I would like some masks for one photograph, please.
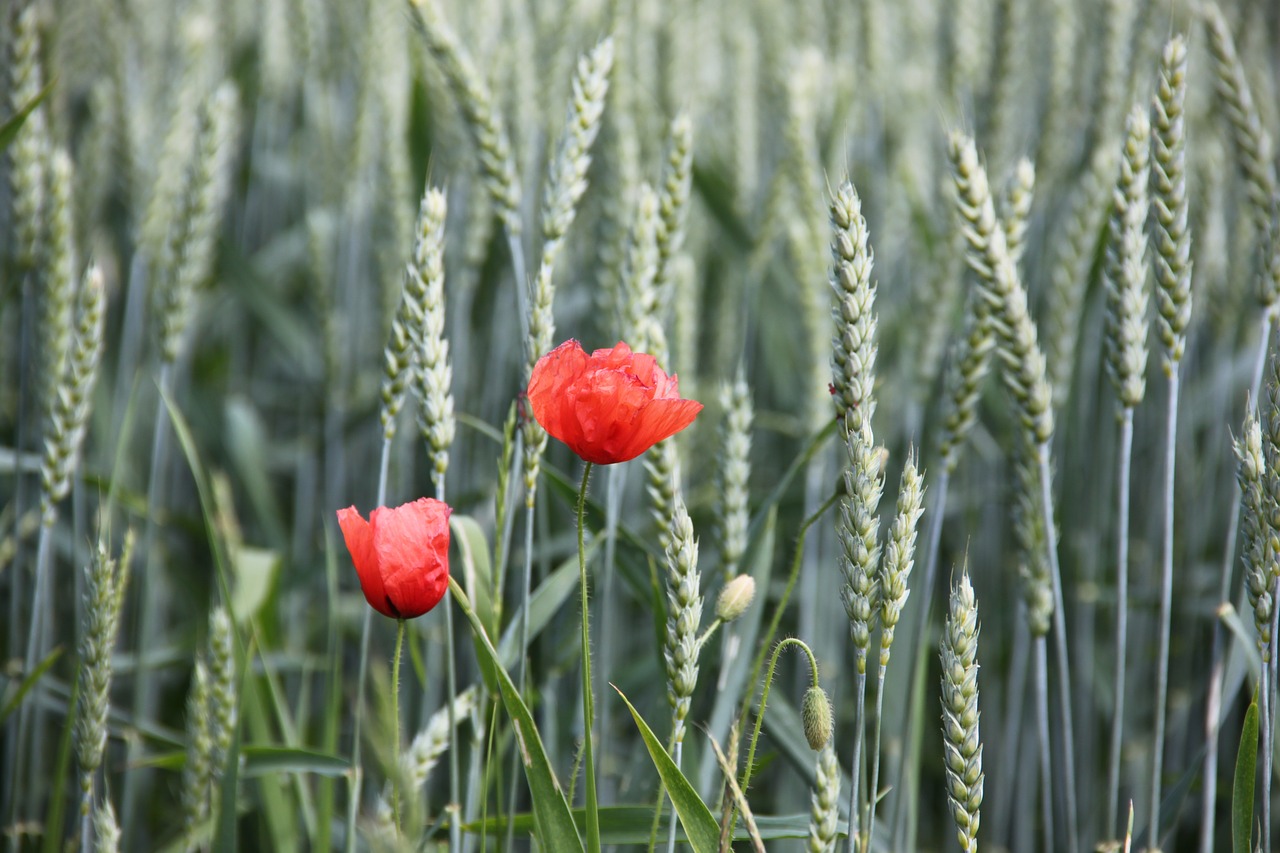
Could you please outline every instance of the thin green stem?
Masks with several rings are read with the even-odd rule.
[[[152,444],[147,496],[147,514],[141,551],[144,556],[147,582],[141,585],[138,615],[136,647],[139,652],[134,684],[132,709],[138,720],[147,721],[155,720],[158,696],[151,665],[143,651],[160,647],[156,623],[157,617],[163,610],[161,604],[164,569],[157,544],[158,527],[157,516],[165,501],[164,488],[169,453],[170,427],[164,400],[172,395],[174,380],[174,365],[166,361],[161,364],[157,382],[159,389]],[[123,801],[120,823],[123,831],[122,845],[126,850],[134,845],[133,835],[141,822],[135,819],[145,791],[150,788],[152,777],[145,772],[125,773]],[[139,758],[140,741],[131,741],[127,761],[132,762]]]
[[[1116,616],[1114,688],[1115,704],[1113,712],[1108,770],[1105,834],[1116,830],[1125,699],[1126,661],[1128,621],[1128,569],[1130,480],[1133,434],[1133,408],[1124,406],[1121,413],[1120,454],[1117,468],[1118,482],[1117,517],[1118,526],[1117,545]]]
[[[1004,714],[1003,719],[1011,723],[1005,727],[1001,740],[1001,749],[995,772],[989,777],[991,788],[999,790],[1022,790],[1017,787],[1020,744],[1022,740],[1022,725],[1027,689],[1027,680],[1032,651],[1031,632],[1025,602],[1018,604],[1013,628],[1012,655],[1008,669]],[[1011,833],[1009,816],[1012,810],[1024,808],[1026,804],[1018,797],[994,798],[989,822],[983,822],[994,830],[988,837],[1009,839]],[[1034,811],[1034,804],[1030,804],[1030,809]],[[909,844],[908,849],[913,850],[914,846]]]
[[[49,608],[47,604],[53,529],[57,513],[49,513],[43,518],[38,542],[33,587],[33,602],[23,671],[24,675],[34,672],[43,655],[40,641],[45,632],[44,615]],[[17,728],[19,753],[15,778],[37,780],[44,779],[42,744],[42,684],[37,683],[22,702]],[[24,801],[18,799],[20,808]],[[37,798],[39,792],[32,792]]]
[[[1044,635],[1034,637],[1034,670],[1037,726],[1038,734],[1043,842],[1043,850],[1050,851],[1054,850],[1053,804],[1052,782],[1047,663],[1047,645]]]
[[[589,630],[589,603],[584,531],[586,498],[591,470],[594,465],[590,462],[585,462],[577,507],[577,531],[580,578],[580,592],[582,623],[581,638],[583,660],[582,671],[584,750],[587,842],[588,853],[599,853],[601,846],[593,748],[593,727],[594,707],[590,666],[591,658]]]
[[[626,466],[614,465],[606,471],[605,535],[604,562],[602,567],[601,594],[599,612],[601,617],[600,648],[598,663],[602,682],[609,685],[614,654],[615,623],[618,621],[615,585],[616,577],[616,545],[622,493],[624,487]],[[602,766],[607,763],[610,741],[609,734],[611,730],[607,703],[601,711],[600,748]],[[602,771],[602,780],[608,792],[609,788],[608,775]]]
[[[450,850],[462,851],[461,820],[459,753],[455,700],[458,694],[453,603],[446,598],[444,602],[446,639],[446,664],[447,686],[446,710],[449,733],[449,779],[450,789],[449,818]],[[442,475],[436,482],[436,499],[445,502],[445,482]]]
[[[700,652],[701,648],[709,641],[719,627],[725,623],[717,616],[697,640],[694,647]]]
[[[800,571],[806,536],[809,528],[821,518],[831,506],[835,504],[841,495],[841,491],[837,491],[830,496],[814,513],[804,520],[798,532],[796,544],[786,585],[771,619],[753,664],[748,684],[754,685],[758,679],[766,656],[776,634],[796,583]],[[743,715],[749,711],[754,695],[754,690],[746,698]],[[743,782],[742,786],[745,792],[746,786]]]
[[[519,666],[517,685],[522,696],[526,694],[528,674],[529,623],[528,613],[531,600],[535,499],[526,499],[525,535],[519,626],[520,641],[518,662]],[[507,802],[510,815],[514,815],[516,799],[518,795],[519,761],[519,749],[513,749],[510,761],[510,776]],[[510,853],[514,848],[514,820],[508,820],[503,849]]]
[[[347,807],[347,820],[344,850],[348,853],[354,853],[356,846],[356,821],[361,797],[363,776],[362,757],[362,727],[365,708],[365,690],[370,644],[372,608],[366,608],[363,615],[357,678],[357,699],[354,717],[352,749],[352,772],[350,778],[350,791]],[[389,460],[393,440],[384,436],[380,455],[379,474],[375,507],[385,505],[388,482]]]
[[[865,664],[866,652],[858,651],[861,658],[857,664],[858,671],[857,680],[854,725],[854,742],[850,769],[851,779],[849,805],[848,853],[856,853],[859,849],[858,815],[860,814],[858,799],[863,740],[865,733],[865,703],[866,681]]]
[[[513,274],[516,284],[518,307],[518,315],[521,326],[521,335],[526,347],[530,347],[530,317],[528,288],[529,284],[526,279],[526,266],[523,245],[520,234],[507,228],[507,240],[512,262]]]
[[[869,850],[873,835],[878,792],[881,757],[880,753],[885,677],[887,664],[881,664],[878,669],[875,717],[873,727],[872,748],[870,753],[872,761],[872,769],[870,785],[868,789],[868,812],[866,824],[866,845]]]
[[[1273,581],[1272,596],[1271,637],[1268,662],[1264,667],[1267,678],[1267,714],[1264,728],[1262,812],[1262,849],[1267,850],[1273,849],[1271,845],[1271,797],[1274,756],[1275,731],[1277,696],[1277,663],[1276,642],[1277,632],[1280,628],[1280,607],[1274,605],[1280,592],[1280,576]]]
[[[1261,666],[1259,686],[1257,692],[1258,696],[1261,725],[1261,747],[1262,755],[1265,756],[1272,746],[1266,723],[1272,711],[1270,704],[1271,695],[1270,672],[1269,661],[1264,659]],[[1262,820],[1269,820],[1269,805],[1264,803],[1263,807]],[[1149,833],[1149,837],[1153,839],[1157,837],[1154,833]],[[1264,846],[1257,849],[1269,849]],[[1264,654],[1268,651],[1264,649]]]
[[[16,453],[21,456],[36,431],[33,427],[31,413],[35,401],[32,332],[36,328],[34,288],[34,277],[29,269],[21,273],[21,301],[18,343],[17,411],[14,437]],[[13,499],[13,566],[22,566],[27,564],[21,523],[27,512],[29,479],[21,465],[16,465],[14,471]],[[18,649],[22,640],[21,628],[26,600],[24,587],[25,571],[8,571],[8,649]],[[18,770],[20,743],[17,727],[9,725],[4,733],[3,779],[10,782],[24,777]],[[16,823],[21,810],[20,800],[26,795],[23,786],[8,783],[0,795],[0,818],[7,826]]]
[[[1067,641],[1063,588],[1057,550],[1057,536],[1053,509],[1049,442],[1043,442],[1038,449],[1042,489],[1042,501],[1047,554],[1054,596],[1053,630],[1055,642],[1055,655],[1058,674],[1060,711],[1062,719],[1063,759],[1062,782],[1065,794],[1068,849],[1073,851],[1081,849],[1078,836],[1078,817],[1076,789],[1074,729],[1071,702],[1072,696]]]
[[[749,744],[747,757],[742,778],[739,784],[745,794],[751,779],[755,753],[761,729],[766,706],[776,667],[781,651],[788,646],[795,645],[805,652],[810,662],[813,687],[819,685],[818,665],[811,649],[804,641],[794,637],[789,637],[782,640],[775,645],[766,674],[758,710]]]
[[[396,643],[393,659],[392,681],[393,685],[392,707],[393,715],[393,738],[392,803],[393,819],[397,837],[401,836],[401,776],[397,763],[401,745],[400,736],[400,719],[399,704],[400,682],[400,669],[406,625],[406,620],[398,618]]]
[[[1172,592],[1173,500],[1175,465],[1176,421],[1178,401],[1178,366],[1176,362],[1172,364],[1169,382],[1163,511],[1161,588],[1159,619],[1159,642],[1156,663],[1157,667],[1156,714],[1152,756],[1152,799],[1150,843],[1158,845],[1160,816],[1161,778],[1163,771],[1163,748],[1165,732],[1171,626]]]
[[[95,800],[93,774],[89,773],[83,792],[81,808],[81,823],[80,834],[82,851],[91,851],[95,850],[92,840],[92,813]]]
[[[678,822],[673,814],[672,818],[669,822],[668,832],[667,849],[668,853],[674,853],[676,836],[676,826]],[[677,740],[674,744],[672,751],[672,758],[677,769],[681,768],[683,747],[683,740]]]

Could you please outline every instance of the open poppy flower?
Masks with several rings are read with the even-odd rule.
[[[620,342],[610,349],[598,349],[588,356],[577,341],[570,339],[542,357],[532,371],[527,393],[534,417],[547,433],[569,446],[582,459],[597,464],[610,464],[632,460],[660,441],[687,427],[703,407],[699,402],[679,398],[677,376],[667,376],[650,354],[634,353],[626,343]]]
[[[403,619],[414,618],[428,612],[438,604],[447,589],[449,576],[448,553],[450,538],[449,517],[452,509],[443,502],[428,497],[395,508],[379,507],[373,510],[367,522],[353,506],[338,510],[337,517],[368,603],[377,611],[391,618]]]

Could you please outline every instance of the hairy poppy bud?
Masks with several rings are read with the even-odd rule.
[[[726,623],[736,620],[748,609],[754,597],[755,591],[755,580],[749,575],[737,575],[725,584],[718,596],[715,611],[717,618]]]
[[[833,730],[833,717],[830,702],[824,690],[817,686],[812,686],[806,692],[803,699],[801,713],[804,732],[807,742],[814,751],[820,751],[831,738]]]

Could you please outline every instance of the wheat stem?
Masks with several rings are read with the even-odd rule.
[[[1041,804],[1043,837],[1043,850],[1051,852],[1054,848],[1053,793],[1052,782],[1049,719],[1047,644],[1044,634],[1034,637],[1034,671],[1036,706],[1036,720],[1038,732]]]
[[[1128,569],[1130,478],[1133,436],[1133,408],[1124,407],[1121,412],[1120,457],[1117,468],[1118,484],[1117,517],[1117,555],[1115,660],[1114,687],[1115,705],[1113,712],[1108,770],[1106,817],[1104,832],[1110,833],[1116,825],[1116,816],[1119,799],[1119,784],[1125,700],[1125,688],[1128,618]]]

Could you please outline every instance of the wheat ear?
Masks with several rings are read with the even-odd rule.
[[[465,121],[466,127],[479,154],[485,185],[507,234],[520,302],[519,310],[523,340],[529,338],[523,246],[521,242],[522,226],[521,212],[522,192],[508,131],[487,84],[453,31],[441,15],[436,0],[409,0],[417,26],[430,53],[442,70]]]
[[[959,583],[952,589],[940,655],[942,667],[942,725],[944,741],[948,799],[959,842],[965,853],[976,853],[981,806],[983,798],[982,744],[979,731],[977,646],[979,633],[977,604],[966,569],[962,569]]]
[[[443,192],[432,189],[424,195],[415,244],[415,257],[408,275],[419,277],[423,300],[422,327],[415,341],[417,347],[416,368],[412,374],[420,404],[418,419],[420,431],[429,448],[432,462],[432,477],[439,499],[443,500],[445,477],[449,462],[449,451],[455,435],[455,424],[449,344],[445,336],[444,255],[447,204]]]
[[[1038,342],[1036,330],[1027,309],[1027,298],[1015,265],[1008,252],[1004,229],[998,225],[985,171],[979,162],[973,140],[953,131],[949,141],[949,152],[966,239],[969,243],[968,262],[977,274],[977,287],[992,313],[1004,383],[1016,405],[1024,439],[1035,447],[1034,456],[1040,467],[1040,490],[1047,544],[1045,551],[1054,600],[1053,617],[1062,727],[1068,847],[1078,849],[1078,828],[1075,787],[1074,740],[1071,705],[1070,672],[1061,576],[1058,564],[1052,502],[1050,444],[1053,433],[1052,393],[1048,380],[1044,356]]]
[[[877,317],[873,307],[877,289],[871,278],[875,255],[868,244],[867,225],[861,211],[861,201],[851,183],[846,180],[837,190],[830,205],[832,267],[830,276],[835,302],[832,312],[834,323],[831,359],[837,414],[850,431],[861,431],[864,422],[870,423],[875,407],[873,393],[875,374]]]

